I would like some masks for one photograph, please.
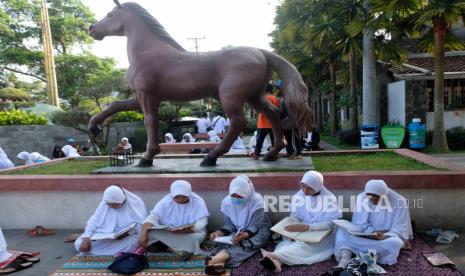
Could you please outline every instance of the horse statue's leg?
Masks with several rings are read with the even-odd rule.
[[[258,95],[249,99],[248,103],[258,111],[263,112],[271,124],[274,138],[274,144],[268,153],[264,156],[263,161],[275,161],[280,151],[285,147],[283,130],[282,127],[279,113],[279,109],[266,100],[263,94],[256,94]]]
[[[131,99],[115,101],[109,104],[107,108],[103,111],[93,116],[90,120],[88,126],[89,131],[95,136],[97,136],[101,130],[101,128],[97,126],[105,121],[105,119],[111,116],[116,113],[121,111],[140,110],[141,108],[139,103],[136,98],[129,98]]]
[[[147,133],[147,144],[146,151],[143,156],[139,162],[138,167],[149,167],[153,165],[153,157],[161,151],[160,147],[158,144],[158,138],[159,120],[158,111],[160,102],[157,100],[150,97],[150,94],[142,94],[139,98],[144,115],[144,123]]]
[[[246,122],[246,120],[243,109],[243,103],[239,101],[235,101],[232,99],[222,99],[221,102],[226,115],[230,118],[230,124],[229,128],[220,144],[205,157],[199,166],[215,166],[218,157],[228,152],[230,148],[240,133],[244,129]]]

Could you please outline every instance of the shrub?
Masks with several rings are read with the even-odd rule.
[[[2,99],[4,101],[8,100],[15,101],[29,101],[30,99],[30,95],[25,91],[21,89],[13,88],[10,87],[6,88],[0,89],[0,99]]]
[[[360,131],[357,129],[351,129],[349,130],[342,130],[338,131],[337,136],[338,140],[342,143],[344,144],[348,144],[356,146],[359,146],[360,144]]]
[[[141,113],[134,111],[124,111],[116,114],[112,119],[115,122],[128,122],[143,121],[144,119],[144,115]]]
[[[131,144],[133,149],[133,152],[145,152],[146,148],[147,140],[147,135],[146,130],[144,126],[136,126],[132,134],[129,138]]]
[[[448,129],[446,132],[447,141],[450,149],[453,150],[458,150],[465,149],[465,128],[463,127],[453,127],[455,128]]]
[[[24,125],[44,125],[48,122],[45,116],[41,116],[27,112],[19,110],[13,110],[11,111],[1,111],[0,114],[0,124],[1,126]]]
[[[257,131],[257,119],[255,118],[250,117],[246,117],[246,125],[244,129],[244,134],[249,135],[253,134],[256,129]]]

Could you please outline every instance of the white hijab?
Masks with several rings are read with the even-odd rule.
[[[127,137],[123,137],[121,140],[122,144],[125,140],[127,143],[125,144],[123,144],[123,149],[128,150],[128,149],[132,149],[132,145],[130,144],[128,139]]]
[[[80,155],[77,151],[77,149],[70,145],[65,145],[62,149],[62,150],[66,157],[80,157]]]
[[[7,250],[7,244],[3,235],[1,228],[0,229],[0,262],[2,262],[6,260],[10,257],[11,257],[11,252],[10,254]]]
[[[225,215],[230,218],[234,225],[238,229],[243,229],[247,227],[253,214],[258,210],[264,208],[264,202],[263,198],[259,193],[255,192],[253,184],[248,177],[244,175],[240,175],[232,180],[229,187],[229,195],[224,198],[221,204],[221,212]],[[246,199],[246,203],[243,205],[236,204],[231,202],[231,194],[237,194],[241,196]]]
[[[238,136],[236,140],[233,143],[231,147],[231,149],[244,150],[245,148],[243,141],[242,141],[241,137]]]
[[[7,155],[1,147],[0,148],[0,170],[14,167],[14,165],[8,157]]]
[[[182,139],[181,143],[193,143],[195,142],[195,138],[189,133],[185,133],[183,136],[183,141]],[[184,138],[187,137],[188,137],[188,140],[190,141],[186,142]]]
[[[356,205],[357,210],[353,214],[352,221],[364,228],[371,226],[374,231],[388,231],[396,234],[405,239],[412,239],[413,237],[408,204],[405,198],[388,187],[386,183],[382,180],[371,180],[366,183],[364,192],[358,195]],[[372,211],[362,208],[362,201],[367,200],[367,193],[378,195],[382,197],[377,205],[390,206],[391,210],[384,208],[375,208],[380,207],[368,202],[367,204]]]
[[[301,189],[294,196],[291,203],[291,212],[292,216],[299,218],[301,222],[310,224],[325,221],[341,218],[342,216],[342,212],[338,204],[337,199],[334,194],[324,187],[323,182],[324,184],[323,174],[312,170],[305,173],[301,181],[302,184],[313,189],[318,194],[311,196],[306,196]]]
[[[154,212],[159,217],[161,226],[162,225],[173,227],[177,227],[188,224],[194,223],[200,219],[210,216],[205,201],[197,194],[192,191],[191,184],[184,180],[177,180],[172,183],[170,189],[170,193],[161,199],[155,206],[152,212]],[[178,204],[173,198],[179,195],[189,197],[189,201],[184,204]]]
[[[165,143],[176,143],[176,141],[171,133],[166,133],[165,136]]]
[[[44,162],[50,160],[46,157],[41,155],[40,153],[36,152],[29,153],[25,151],[21,151],[17,156],[17,158],[21,159],[26,161],[25,165],[29,165],[31,164]]]
[[[209,137],[209,141],[212,142],[219,142],[217,143],[221,142],[221,140],[219,136],[218,136],[216,131],[214,130],[210,130],[208,133]]]
[[[142,224],[147,215],[147,211],[144,203],[140,197],[118,186],[112,185],[107,188],[104,192],[102,200],[94,213],[87,223],[86,232],[89,230],[93,232],[107,233],[111,233],[116,231],[135,222],[139,224]],[[110,208],[107,203],[124,203],[122,207],[118,209]]]

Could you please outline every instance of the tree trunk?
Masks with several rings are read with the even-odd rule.
[[[332,136],[336,136],[337,132],[337,121],[336,100],[336,81],[335,70],[334,66],[331,61],[330,63],[329,61],[330,79],[331,83],[331,87],[330,108],[331,106],[330,115],[330,135]]]
[[[317,93],[315,93],[315,98],[316,108],[315,112],[316,118],[317,129],[321,134],[323,131],[323,120],[322,116],[323,112],[321,111],[323,107],[322,106],[321,98],[322,96],[320,91]]]
[[[350,129],[358,129],[358,114],[357,109],[356,88],[356,66],[355,62],[356,62],[353,52],[349,53],[349,66],[350,88],[350,99],[349,120],[349,125]]]
[[[370,29],[365,29],[363,35],[363,102],[363,124],[375,124],[379,123],[378,106],[376,94],[376,68],[375,64],[374,41],[374,30]]]
[[[447,25],[446,20],[442,17],[437,16],[433,18],[434,44],[435,76],[434,91],[434,119],[433,138],[432,147],[435,151],[442,152],[448,152],[449,150],[445,133],[444,118],[444,71],[445,53],[444,44],[447,31]]]

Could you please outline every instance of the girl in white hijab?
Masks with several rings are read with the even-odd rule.
[[[392,265],[396,263],[398,255],[405,242],[413,238],[409,211],[407,201],[404,197],[389,188],[383,180],[371,180],[366,183],[365,191],[357,196],[356,205],[356,209],[353,214],[352,222],[360,226],[365,233],[376,233],[377,235],[370,239],[351,235],[341,229],[337,231],[335,246],[335,256],[339,263],[337,267],[345,270],[352,254],[352,253],[363,252],[375,249],[378,255],[378,263],[383,264]]]
[[[25,165],[29,165],[37,163],[42,163],[50,160],[46,157],[37,152],[27,153],[29,152],[23,151],[17,155],[17,158],[25,161]]]
[[[8,157],[4,150],[0,147],[0,170],[5,169],[11,168],[15,166],[14,165]]]
[[[333,224],[330,220],[341,218],[342,213],[337,203],[337,199],[333,193],[326,189],[323,183],[323,175],[316,171],[308,171],[303,177],[300,183],[301,188],[294,196],[291,203],[291,217],[295,218],[296,223],[286,227],[286,231],[299,232],[310,230],[324,230],[333,228]],[[324,261],[330,258],[333,254],[334,242],[334,234],[331,234],[318,243],[307,243],[300,241],[295,241],[285,238],[278,245],[273,253],[262,249],[263,258],[260,263],[266,268],[275,272],[281,272],[281,264],[294,265],[311,264]]]
[[[205,274],[217,275],[225,272],[225,267],[235,268],[250,257],[266,244],[270,236],[270,230],[271,224],[264,212],[264,204],[263,197],[255,191],[253,184],[247,176],[242,175],[235,178],[231,181],[229,188],[229,194],[223,200],[221,204],[221,211],[224,217],[224,224],[222,228],[210,234],[210,239],[214,241],[217,237],[226,236],[231,236],[232,244],[228,244],[218,243],[209,253],[210,257],[206,258]]]
[[[127,137],[123,137],[121,140],[122,146],[123,144],[123,149],[126,151],[132,152],[132,146],[129,142],[128,138]]]
[[[209,141],[212,142],[220,143],[221,142],[221,138],[218,136],[216,131],[214,130],[210,130],[208,133],[209,137]]]
[[[238,136],[236,140],[233,143],[230,148],[229,153],[246,153],[246,149],[242,140],[241,136]]]
[[[161,242],[157,245],[168,247],[173,252],[179,255],[186,260],[193,254],[200,254],[202,252],[199,246],[206,237],[206,226],[208,222],[209,213],[205,201],[197,194],[192,191],[191,184],[184,180],[177,180],[172,183],[169,194],[164,197],[158,202],[145,220],[139,239],[139,245],[145,247],[156,242]],[[165,227],[168,229],[150,230],[151,227],[160,228]],[[177,228],[179,230],[171,230]]]
[[[171,133],[166,133],[165,136],[165,143],[176,143],[176,141]]]
[[[140,231],[142,222],[147,215],[147,211],[144,203],[140,197],[118,186],[113,185],[104,190],[103,198],[95,212],[88,221],[84,233],[76,240],[75,245],[77,251],[94,255],[114,255],[120,252],[127,252],[131,251],[137,247],[138,234]],[[108,239],[91,241],[91,237],[96,233],[112,233],[117,232],[133,223],[138,223],[135,229],[129,232],[129,235],[121,239]]]
[[[192,143],[196,142],[195,138],[189,133],[185,133],[183,136],[183,141],[182,139],[181,143]]]

